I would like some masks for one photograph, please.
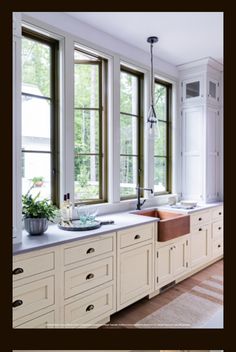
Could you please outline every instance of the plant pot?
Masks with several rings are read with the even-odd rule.
[[[31,235],[40,235],[44,233],[48,228],[48,220],[45,218],[25,218],[24,221],[25,230]]]

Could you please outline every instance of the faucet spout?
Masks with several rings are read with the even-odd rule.
[[[138,185],[136,188],[137,192],[137,205],[136,209],[139,210],[141,210],[141,206],[145,203],[146,199],[144,199],[141,203],[141,190],[144,190],[152,192],[150,193],[153,194],[153,190],[150,188],[143,188]]]

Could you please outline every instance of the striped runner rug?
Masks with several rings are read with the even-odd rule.
[[[193,287],[189,292],[184,293],[169,303],[142,319],[135,324],[135,328],[201,328],[218,313],[223,310],[223,276],[215,275]]]

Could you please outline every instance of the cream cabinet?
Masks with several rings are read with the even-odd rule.
[[[223,255],[223,208],[221,205],[220,207],[216,207],[212,212],[212,225],[211,223],[212,229],[212,257],[215,258],[219,256]]]
[[[155,270],[156,274],[156,278],[155,289],[159,289],[164,286],[180,277],[188,272],[189,268],[189,255],[190,235],[185,235],[187,236],[182,236],[174,241],[168,241],[168,244],[161,246],[157,245],[156,258]]]
[[[56,267],[59,267],[58,256],[59,254],[57,246],[52,248],[15,256],[13,259],[13,267],[12,271],[13,279],[13,295],[12,299],[13,315],[13,327],[29,327],[34,326],[54,327],[55,320],[59,320],[59,297],[56,293],[58,283],[57,278],[57,272]]]
[[[117,260],[117,310],[119,310],[151,293],[154,288],[153,275],[154,277],[154,229],[156,225],[152,223],[144,226],[135,227],[125,230],[117,232],[117,247],[118,251]]]
[[[116,281],[116,233],[109,233],[109,234],[97,236],[87,239],[66,244],[62,248],[62,271],[63,295],[62,299],[63,305],[61,323],[62,327],[69,328],[80,328],[97,327],[110,319],[110,315],[116,310],[116,299],[115,295]]]
[[[211,252],[211,239],[210,226],[208,223],[207,225],[203,225],[195,228],[191,231],[191,268],[194,269],[202,265],[208,261],[210,260]]]

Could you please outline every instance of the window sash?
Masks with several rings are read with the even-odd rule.
[[[99,187],[99,198],[95,199],[85,199],[79,200],[74,197],[75,204],[93,204],[105,202],[107,201],[107,185],[106,154],[106,145],[107,141],[106,136],[106,125],[105,127],[106,116],[104,107],[106,103],[104,96],[106,96],[106,64],[105,60],[101,58],[97,58],[97,61],[92,61],[86,60],[82,61],[78,60],[74,60],[74,65],[84,65],[82,64],[91,65],[98,65],[98,81],[99,79],[98,87],[99,91],[98,102],[99,105],[98,108],[82,107],[78,107],[74,106],[74,111],[78,110],[93,111],[97,111],[99,114],[99,153],[74,153],[74,157],[87,156],[99,156],[99,175],[98,179]],[[73,49],[79,51],[84,52],[76,48]],[[74,145],[75,148],[75,142]]]
[[[166,179],[165,181],[166,187],[165,191],[161,192],[154,192],[155,195],[158,195],[171,193],[171,118],[170,114],[171,110],[171,95],[172,85],[167,82],[162,81],[157,79],[155,79],[155,84],[161,85],[165,87],[166,89],[166,120],[160,119],[157,120],[165,124],[166,132],[166,154],[164,155],[154,153],[154,161],[156,157],[157,158],[162,158],[166,160]],[[156,185],[154,179],[154,189]],[[154,166],[155,168],[155,164],[154,162]]]
[[[50,97],[46,96],[39,96],[35,94],[27,93],[23,91],[21,93],[22,96],[28,96],[34,98],[50,101],[50,123],[51,127],[50,144],[50,151],[32,150],[27,150],[22,148],[22,153],[29,153],[35,154],[39,153],[51,155],[50,159],[51,159],[50,165],[51,165],[50,173],[51,185],[51,199],[53,204],[59,206],[60,201],[60,197],[59,168],[60,168],[59,161],[59,122],[58,99],[59,101],[58,87],[59,59],[58,54],[59,42],[56,40],[34,31],[25,27],[22,27],[22,36],[26,38],[40,43],[49,46],[51,54],[50,57]]]

